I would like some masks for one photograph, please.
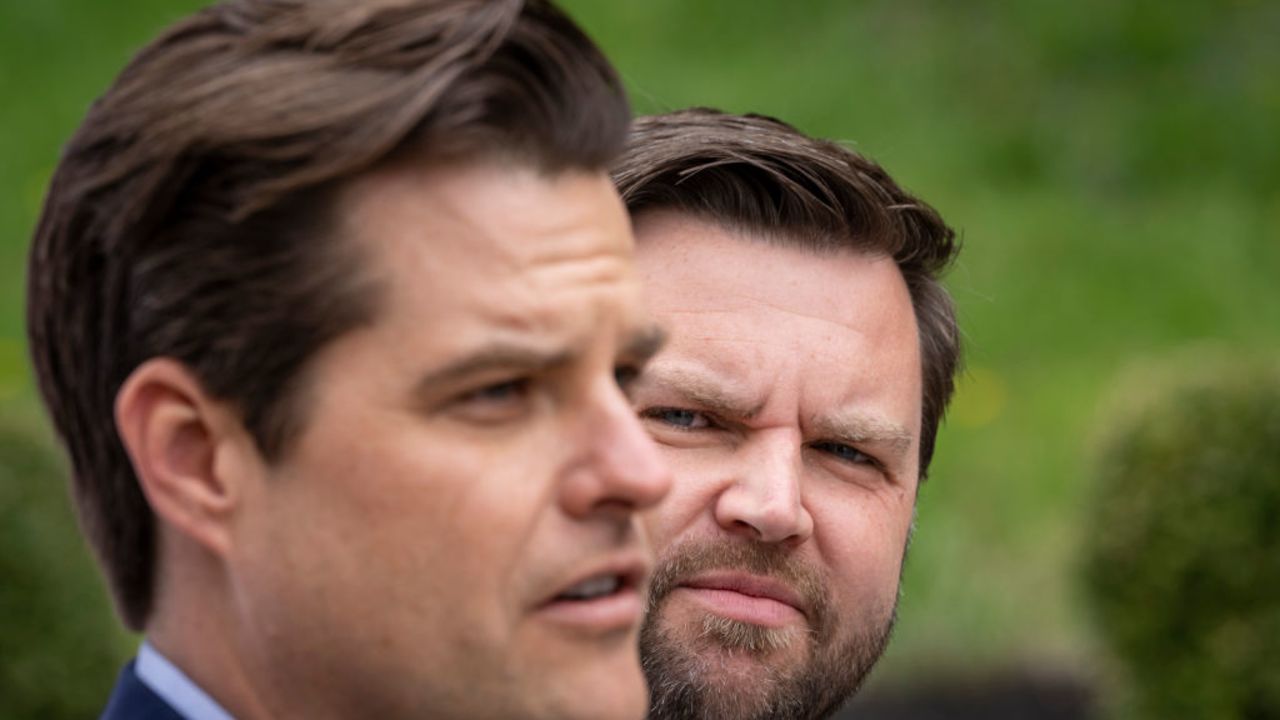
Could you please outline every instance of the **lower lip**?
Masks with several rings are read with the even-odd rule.
[[[613,594],[592,600],[554,600],[538,609],[538,615],[551,622],[584,632],[601,634],[630,631],[638,627],[643,607],[640,595],[634,588],[624,588]]]
[[[777,628],[804,621],[804,616],[798,609],[788,604],[773,599],[753,596],[730,590],[703,588],[680,587],[672,592],[672,597],[685,597],[702,606],[713,613],[730,619],[765,627]]]

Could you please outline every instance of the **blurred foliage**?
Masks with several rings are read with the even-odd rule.
[[[1259,351],[1280,351],[1280,42],[1280,4],[1271,0],[1101,0],[1057,1],[937,0],[647,0],[640,2],[563,1],[619,68],[641,113],[700,104],[777,115],[816,135],[840,139],[882,162],[897,179],[940,209],[965,238],[966,250],[950,278],[967,344],[968,365],[920,502],[919,527],[908,565],[898,630],[878,676],[893,679],[1034,661],[1086,669],[1094,664],[1095,645],[1076,591],[1075,552],[1087,533],[1083,487],[1089,470],[1082,451],[1105,380],[1132,355],[1159,355],[1208,338]],[[21,302],[26,248],[59,147],[127,58],[163,25],[203,3],[198,0],[12,0],[0,3],[0,351],[0,406],[36,429],[42,422],[25,364]]]
[[[48,447],[31,437],[31,433],[0,423],[0,579],[0,612],[5,648],[0,666],[0,718],[80,718],[97,716],[109,692],[124,648],[122,634],[111,613],[103,589],[76,533],[74,520],[66,501],[65,471]]]
[[[1086,584],[1105,637],[1131,681],[1136,717],[1222,719],[1280,717],[1280,360],[1253,362],[1199,352],[1179,362],[1133,372],[1123,384],[1115,413],[1103,420],[1085,568]]]

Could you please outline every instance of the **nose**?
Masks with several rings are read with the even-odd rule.
[[[652,507],[664,498],[671,488],[672,476],[656,445],[642,426],[630,404],[611,377],[595,394],[590,411],[582,414],[577,425],[587,447],[583,459],[563,485],[562,504],[570,515],[580,517],[603,513],[629,518],[632,513]]]
[[[788,432],[779,431],[771,437],[756,437],[749,446],[740,447],[738,454],[741,462],[732,469],[727,485],[715,500],[714,511],[716,522],[727,532],[745,536],[760,542],[798,544],[812,536],[813,520],[803,502],[801,484],[803,465],[800,441]]]

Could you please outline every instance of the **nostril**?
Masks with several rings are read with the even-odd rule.
[[[734,520],[730,529],[734,532],[754,540],[763,540],[763,534],[757,527],[746,521],[742,520]]]

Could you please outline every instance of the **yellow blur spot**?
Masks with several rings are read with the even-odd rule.
[[[972,367],[958,378],[956,396],[948,416],[948,422],[963,428],[972,429],[980,428],[990,424],[999,418],[1005,407],[1007,400],[1007,391],[1005,383],[998,374],[988,368]]]

